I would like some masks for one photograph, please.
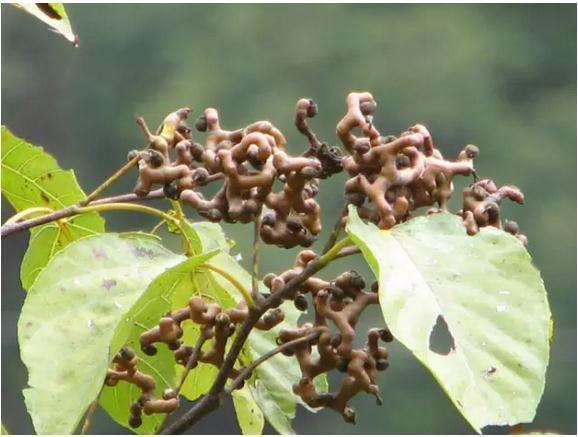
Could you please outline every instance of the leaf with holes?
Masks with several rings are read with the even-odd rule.
[[[133,349],[139,358],[138,365],[139,370],[154,377],[156,383],[155,392],[157,396],[161,396],[164,389],[175,387],[177,381],[173,354],[165,344],[158,345],[156,354],[152,356],[146,355],[141,351],[139,338],[142,333],[158,324],[159,319],[169,311],[176,307],[173,303],[176,294],[189,296],[194,293],[191,289],[196,273],[195,268],[215,255],[216,251],[205,253],[190,258],[167,270],[152,281],[146,290],[132,306],[117,326],[111,343],[109,361],[124,344]],[[112,418],[125,427],[130,428],[128,423],[130,406],[137,401],[141,394],[135,386],[121,381],[114,387],[104,386],[100,399],[100,404],[109,414]],[[147,434],[154,433],[162,423],[164,416],[159,414],[150,416],[144,415],[141,426],[136,430],[140,433]]]
[[[543,391],[549,354],[549,340],[550,312],[545,288],[539,273],[532,265],[530,255],[515,237],[495,228],[484,228],[474,237],[467,236],[460,219],[454,215],[442,214],[415,218],[388,231],[381,231],[372,224],[363,224],[355,209],[350,207],[347,231],[361,251],[379,280],[380,303],[384,317],[392,333],[430,370],[459,410],[477,432],[487,425],[510,425],[532,421]]]
[[[1,130],[1,156],[2,178],[1,185],[2,193],[18,212],[35,207],[41,207],[57,210],[73,204],[86,197],[78,184],[73,171],[62,170],[54,159],[41,148],[28,143],[15,135],[3,126]],[[104,231],[104,219],[97,213],[92,212],[63,220],[59,222],[46,224],[32,229],[28,249],[22,262],[20,275],[23,288],[27,291],[52,256],[71,242],[83,237]]]
[[[170,252],[153,239],[133,234],[126,236],[119,234],[101,234],[84,238],[69,245],[53,257],[38,277],[26,297],[18,324],[18,337],[22,360],[29,370],[28,387],[23,391],[27,408],[32,418],[36,432],[40,434],[72,434],[87,407],[97,396],[103,383],[109,361],[109,349],[117,325],[148,285],[151,280],[166,269],[182,261],[184,257]]]
[[[13,3],[14,6],[21,8],[38,19],[49,25],[55,32],[60,34],[69,41],[73,43],[74,46],[78,46],[78,37],[73,33],[70,22],[63,4],[61,3]]]

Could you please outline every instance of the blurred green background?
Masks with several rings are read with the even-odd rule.
[[[74,168],[84,189],[92,189],[123,162],[127,151],[144,143],[134,121],[134,114],[143,115],[153,127],[171,110],[188,104],[197,116],[205,106],[219,107],[225,128],[237,128],[257,119],[270,119],[289,136],[291,151],[300,152],[306,143],[291,126],[295,100],[305,96],[316,99],[321,113],[311,122],[322,138],[336,144],[335,125],[344,112],[344,98],[350,90],[370,90],[379,102],[376,123],[383,133],[398,133],[416,122],[426,123],[443,153],[452,158],[465,143],[477,144],[482,151],[476,166],[481,176],[494,176],[498,183],[516,183],[526,194],[526,206],[504,205],[505,215],[517,220],[530,240],[529,249],[546,282],[556,323],[546,389],[534,423],[525,429],[547,429],[576,434],[576,5],[289,5],[73,5],[67,7],[74,29],[81,37],[77,50],[32,17],[12,7],[2,4],[2,123],[21,136],[53,153],[63,168]],[[391,348],[391,368],[379,377],[386,404],[378,408],[370,396],[360,396],[353,402],[358,412],[358,426],[349,426],[330,411],[315,415],[300,409],[294,426],[298,433],[467,433],[472,432],[425,369],[403,347],[394,343]],[[16,324],[24,296],[17,273],[28,239],[24,234],[2,239],[2,420],[13,434],[34,432],[20,393],[27,380],[17,347]],[[320,197],[325,223],[332,223],[341,206],[343,174],[323,184]],[[194,432],[239,433],[230,404],[225,409],[203,421]],[[155,223],[146,217],[114,213],[107,216],[110,230],[149,228]],[[298,249],[286,251],[263,249],[262,271],[279,271],[291,261]],[[248,246],[250,233],[246,225],[225,226],[243,252]],[[93,433],[125,432],[100,412]],[[351,267],[370,275],[358,257],[331,268],[327,276]],[[134,176],[125,178],[111,191],[121,193],[132,189]],[[2,200],[2,221],[13,213],[9,205]],[[379,315],[374,311],[365,325],[379,325]],[[458,207],[459,190],[452,205]],[[457,191],[466,182],[458,180]]]

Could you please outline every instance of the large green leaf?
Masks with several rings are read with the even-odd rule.
[[[202,223],[191,225],[185,224],[186,236],[191,242],[191,246],[198,255],[168,270],[153,281],[131,311],[118,327],[111,350],[112,354],[124,344],[133,348],[139,357],[139,362],[143,370],[155,378],[157,394],[161,394],[166,387],[174,387],[181,378],[183,367],[174,363],[173,353],[164,345],[158,345],[155,356],[148,356],[140,350],[139,338],[142,332],[156,325],[160,317],[169,310],[185,307],[191,296],[199,295],[209,301],[216,302],[224,308],[232,307],[241,299],[241,295],[227,280],[199,265],[206,261],[228,271],[241,281],[250,282],[250,277],[232,258],[229,254],[219,250],[228,246],[220,228]],[[128,427],[129,407],[141,395],[134,387],[128,384],[119,384],[114,387],[104,387],[99,403],[121,425]],[[218,371],[215,367],[201,363],[189,372],[180,393],[188,399],[194,400],[208,391]],[[143,424],[135,430],[139,433],[148,434],[155,432],[164,419],[162,415],[143,416]],[[199,332],[198,327],[188,320],[182,324],[183,332],[182,341],[186,344],[195,345]]]
[[[34,283],[26,297],[18,324],[18,334],[21,357],[29,372],[28,388],[24,389],[25,401],[37,434],[69,434],[73,432],[87,407],[97,396],[102,386],[110,358],[109,349],[117,325],[148,285],[151,280],[166,269],[182,261],[184,257],[168,251],[153,239],[136,234],[103,234],[84,238],[69,245],[53,257]]]
[[[1,130],[1,156],[2,178],[1,185],[2,193],[17,211],[39,206],[57,210],[75,203],[86,196],[78,184],[73,171],[66,171],[61,169],[54,158],[38,147],[28,143],[15,135],[3,126]],[[51,223],[31,229],[29,247],[22,262],[20,274],[23,288],[28,290],[39,273],[53,255],[70,243],[82,237],[104,231],[104,220],[95,212],[76,216],[56,223]]]
[[[78,45],[78,37],[73,33],[69,19],[62,3],[13,3],[14,6],[24,9],[24,10],[50,26],[55,31],[71,42],[76,46]]]
[[[381,231],[373,225],[364,224],[351,207],[347,231],[358,246],[379,280],[379,294],[382,311],[391,331],[433,374],[458,409],[478,432],[486,425],[509,425],[532,421],[543,391],[549,354],[549,328],[551,315],[543,282],[523,245],[511,235],[489,226],[473,237],[467,236],[459,217],[447,214],[419,217],[388,231]],[[436,338],[445,338],[446,347],[436,346]]]
[[[117,326],[115,334],[111,344],[109,360],[124,345],[131,347],[137,354],[139,358],[138,366],[140,370],[153,376],[156,382],[156,394],[160,396],[166,388],[175,388],[177,377],[173,353],[163,344],[157,345],[157,353],[151,357],[141,352],[139,338],[142,333],[158,324],[160,316],[177,307],[173,302],[175,295],[182,296],[190,296],[195,292],[191,289],[196,273],[195,268],[215,255],[215,251],[192,257],[167,270],[154,279]],[[117,422],[126,427],[130,428],[128,423],[130,406],[140,397],[141,393],[134,385],[122,382],[113,387],[104,386],[100,399],[100,404]],[[144,415],[142,425],[135,431],[145,434],[150,434],[155,432],[164,419],[164,415]],[[184,330],[188,324],[184,322],[183,326]],[[186,306],[186,302],[180,306]]]

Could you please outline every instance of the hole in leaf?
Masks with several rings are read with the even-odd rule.
[[[441,355],[448,355],[451,351],[455,349],[455,343],[453,338],[449,331],[448,326],[443,316],[439,315],[433,328],[430,334],[429,343],[429,349],[434,352]]]

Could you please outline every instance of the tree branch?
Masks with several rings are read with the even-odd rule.
[[[225,394],[229,394],[241,386],[245,380],[249,378],[254,370],[262,363],[275,355],[284,351],[296,345],[313,341],[321,335],[321,331],[316,331],[306,336],[284,343],[260,357],[242,369],[235,379],[224,391]]]
[[[109,187],[117,180],[131,169],[137,164],[140,159],[138,155],[130,160],[99,186],[88,196],[83,200],[77,203],[81,206],[86,206],[94,200],[104,191]]]
[[[2,226],[0,232],[2,237],[38,226],[82,213],[82,208],[78,205],[72,205],[55,212],[31,219],[15,223],[7,224]],[[139,197],[134,194],[126,194],[104,198],[90,202],[87,206],[92,206],[123,202],[124,203],[145,200],[160,199],[165,197],[163,189],[159,189],[149,193],[147,196]]]
[[[282,302],[285,296],[291,293],[307,279],[327,265],[338,256],[342,249],[351,243],[350,238],[345,238],[334,245],[331,249],[308,264],[302,272],[294,277],[276,292],[272,294],[261,303],[249,308],[249,314],[243,323],[223,363],[209,392],[202,397],[195,405],[175,422],[162,430],[160,434],[181,434],[208,414],[219,407],[221,400],[221,394],[247,338],[260,317],[269,309],[278,307]]]

